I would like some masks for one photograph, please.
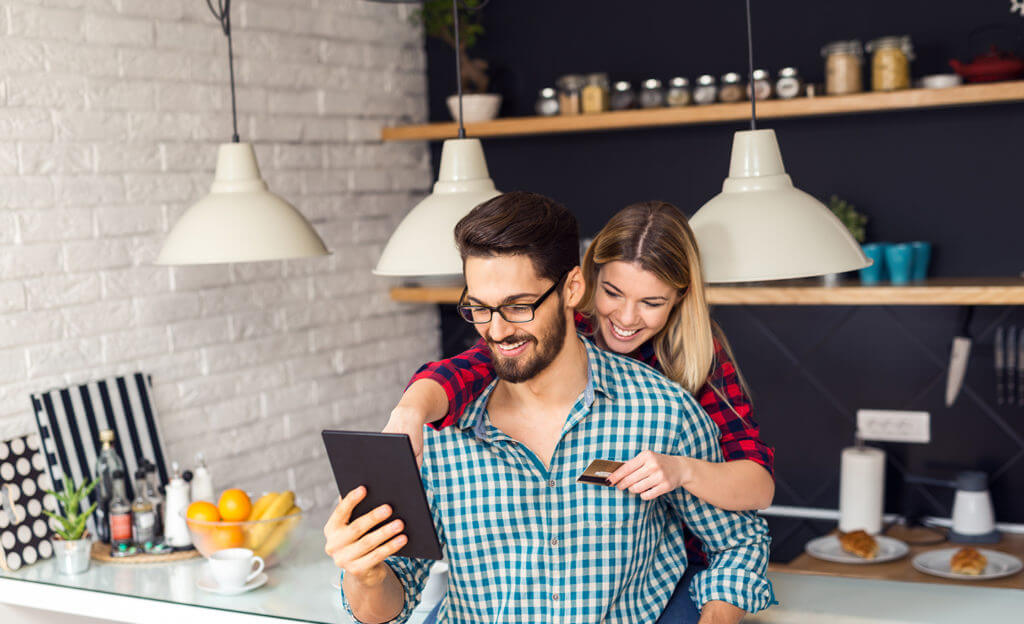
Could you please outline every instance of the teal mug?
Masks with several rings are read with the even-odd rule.
[[[861,246],[866,258],[873,261],[871,265],[859,270],[860,279],[862,284],[867,285],[874,285],[879,283],[882,279],[884,275],[886,250],[890,244],[887,243],[872,243]]]
[[[931,254],[931,243],[922,241],[916,241],[909,243],[913,250],[913,258],[912,279],[915,281],[921,281],[927,278]]]
[[[890,282],[895,285],[902,285],[910,282],[914,269],[914,253],[913,246],[909,243],[901,243],[888,246],[885,253]]]

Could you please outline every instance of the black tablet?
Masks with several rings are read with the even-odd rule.
[[[367,496],[355,508],[351,517],[356,518],[383,504],[391,505],[394,515],[380,524],[399,518],[406,524],[403,532],[408,538],[408,543],[396,554],[405,557],[442,560],[442,553],[422,484],[420,474],[408,436],[404,434],[393,434],[323,430],[322,435],[339,491],[342,496],[363,484],[367,490]]]

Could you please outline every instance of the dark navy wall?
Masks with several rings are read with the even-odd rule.
[[[952,410],[942,406],[946,361],[959,310],[949,307],[722,307],[714,312],[734,345],[740,365],[752,385],[764,437],[778,449],[778,504],[837,507],[839,451],[852,440],[854,415],[857,408],[925,409],[932,412],[934,442],[928,446],[886,445],[890,460],[887,507],[898,512],[907,493],[913,492],[926,513],[948,516],[951,494],[938,488],[905,488],[900,475],[908,471],[943,477],[962,467],[990,471],[998,518],[1024,523],[1024,408],[995,407],[991,335],[998,323],[1024,325],[1022,310],[1002,307],[979,309],[971,328],[977,336],[964,391]],[[1024,270],[1024,213],[1020,189],[1024,171],[1024,103],[968,108],[768,121],[760,126],[776,129],[788,171],[799,187],[821,198],[836,192],[869,215],[868,237],[873,240],[928,240],[934,242],[933,274],[944,276],[1013,276]],[[613,79],[639,80],[747,70],[742,1],[702,2],[549,2],[537,0],[494,0],[484,9],[487,32],[476,52],[492,63],[495,90],[504,95],[503,115],[530,115],[537,90],[567,72],[608,71]],[[592,236],[617,209],[640,199],[665,199],[691,214],[719,190],[727,171],[732,135],[743,123],[584,134],[484,140],[490,171],[501,190],[525,189],[554,196],[577,213],[584,236]],[[773,71],[791,64],[815,82],[823,78],[822,44],[837,39],[910,34],[917,48],[914,75],[947,71],[947,60],[983,50],[990,41],[1023,53],[1024,17],[1010,14],[1007,0],[818,2],[811,0],[754,1],[755,65]],[[427,44],[432,119],[449,119],[443,101],[454,83],[453,56],[441,43]],[[778,557],[788,557],[829,525],[773,521]],[[445,322],[446,349],[458,348],[460,324]],[[977,35],[968,47],[970,32],[989,23],[1000,27]]]

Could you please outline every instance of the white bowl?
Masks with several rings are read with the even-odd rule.
[[[501,94],[463,94],[463,104],[464,124],[475,123],[493,120],[497,117],[502,100]],[[454,120],[458,121],[458,95],[453,95],[448,97],[446,101],[450,114]]]

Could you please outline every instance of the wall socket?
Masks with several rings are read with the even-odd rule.
[[[863,409],[857,411],[857,430],[861,440],[922,443],[930,443],[930,412],[918,411],[884,410],[871,410]]]

